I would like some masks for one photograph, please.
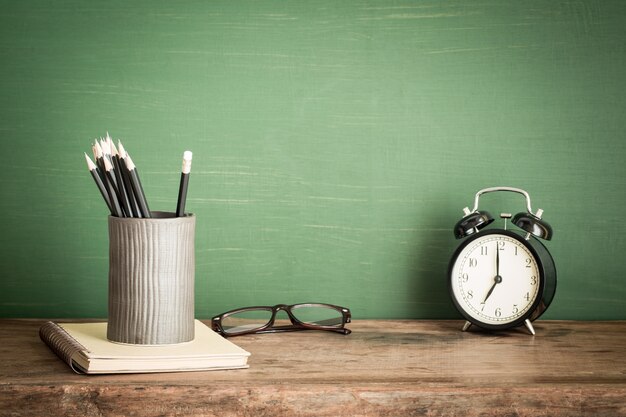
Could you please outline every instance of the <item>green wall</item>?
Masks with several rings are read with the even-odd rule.
[[[83,152],[88,151],[94,138],[108,133],[122,140],[138,165],[151,209],[174,210],[183,150],[192,149],[194,157],[187,208],[197,214],[196,314],[200,319],[243,305],[321,301],[349,306],[356,318],[457,318],[446,289],[446,265],[457,243],[451,229],[479,189],[502,184],[526,189],[555,230],[554,240],[546,244],[553,254],[560,277],[555,301],[544,317],[555,319],[625,319],[626,185],[626,5],[621,1],[356,1],[220,1],[168,2],[2,1],[0,12],[0,52],[1,248],[0,317],[105,317],[107,310],[108,249],[107,212],[86,168]],[[523,198],[503,193],[481,198],[481,207],[494,213],[523,211]]]

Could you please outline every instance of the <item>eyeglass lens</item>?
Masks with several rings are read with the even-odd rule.
[[[272,308],[260,309],[246,310],[230,314],[222,319],[222,327],[225,333],[232,334],[256,330],[261,328],[267,325],[271,319],[272,315]],[[306,324],[313,325],[340,327],[343,322],[343,317],[340,311],[330,307],[314,305],[299,305],[292,308],[291,312],[297,319]],[[280,312],[279,312],[274,323],[275,327],[290,325],[289,319],[279,319]]]
[[[302,305],[300,306],[294,306],[291,311],[294,316],[303,323],[307,324],[325,326],[340,326],[343,322],[343,315],[336,309],[323,306],[307,305]]]
[[[258,329],[268,324],[272,315],[272,309],[256,309],[254,310],[247,310],[231,314],[223,318],[221,324],[225,333],[232,334]]]

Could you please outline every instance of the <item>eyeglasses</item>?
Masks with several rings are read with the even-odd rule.
[[[346,335],[352,332],[343,326],[351,321],[351,314],[349,309],[329,304],[313,303],[304,303],[291,305],[280,304],[273,306],[258,306],[235,309],[212,318],[212,329],[227,337],[253,333],[264,333],[306,330],[323,330],[335,332]],[[276,315],[281,310],[287,313],[289,320],[276,320]]]

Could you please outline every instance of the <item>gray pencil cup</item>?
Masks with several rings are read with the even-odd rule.
[[[194,246],[195,234],[195,216],[191,214],[176,218],[174,213],[162,212],[152,212],[152,218],[122,218],[109,216],[109,289],[107,338],[114,342],[147,345],[160,345],[187,342],[194,339],[194,284],[195,262]]]

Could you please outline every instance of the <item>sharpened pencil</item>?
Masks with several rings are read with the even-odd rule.
[[[103,163],[104,153],[100,144],[96,139],[94,143],[95,155],[95,162],[97,165],[99,169],[99,173],[101,174],[101,178],[103,182],[106,182],[105,174],[104,161]]]
[[[126,153],[126,160],[125,160],[131,182],[132,187],[135,198],[139,207],[141,211],[142,216],[146,218],[151,218],[151,214],[149,209],[141,183],[138,172],[135,165],[127,151]]]
[[[117,195],[118,195],[118,190],[116,189],[115,182],[114,174],[112,173],[113,167],[107,156],[103,157],[105,169],[105,175],[107,180],[105,184],[109,197],[111,203],[112,211],[116,217],[124,217],[124,212],[119,203]]]
[[[110,200],[108,196],[107,191],[104,185],[98,172],[98,168],[85,152],[85,158],[90,172],[109,210],[114,215]]]
[[[120,165],[118,152],[110,138],[107,132],[107,137],[109,140],[109,144],[111,151],[111,161],[113,165],[113,171],[115,175],[117,191],[118,191],[118,199],[126,217],[133,217],[132,209],[125,188],[125,184],[123,176],[125,173],[122,172]]]
[[[181,173],[181,177],[177,202],[176,217],[183,217],[184,215],[188,185],[191,167],[192,157],[192,151],[185,151],[183,155],[183,160]]]
[[[129,172],[126,165],[126,153],[125,149],[120,141],[118,141],[117,156],[124,184],[124,186],[132,214],[132,217],[141,218],[142,216],[141,211],[138,205],[134,195]]]

